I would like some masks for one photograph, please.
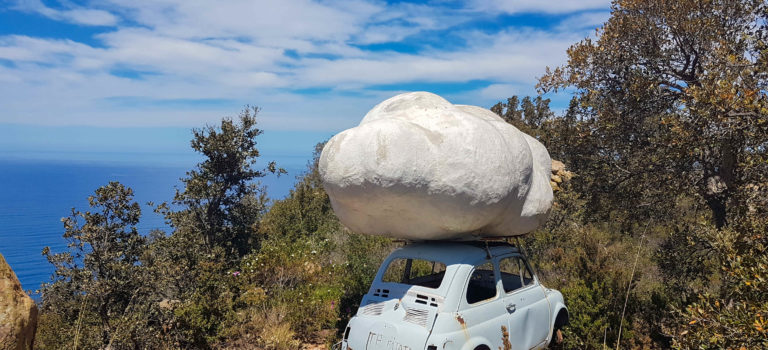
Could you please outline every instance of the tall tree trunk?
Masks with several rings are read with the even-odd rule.
[[[737,164],[736,145],[736,140],[732,137],[721,141],[720,146],[716,153],[719,157],[713,163],[709,169],[703,196],[712,214],[712,218],[715,225],[719,230],[727,224],[727,210],[728,202],[731,197],[735,187],[735,175]]]
[[[102,341],[102,349],[109,349],[111,341],[110,340],[109,317],[107,307],[109,300],[107,299],[106,301],[102,301],[99,310],[99,314],[101,319]]]
[[[711,211],[714,224],[719,230],[727,224],[727,208],[726,203],[727,197],[721,194],[715,194],[705,196],[706,203]]]

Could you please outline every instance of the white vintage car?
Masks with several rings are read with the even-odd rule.
[[[522,254],[514,246],[500,242],[430,242],[409,244],[394,251],[382,264],[369,291],[363,298],[357,313],[349,322],[344,332],[342,341],[334,347],[344,350],[453,350],[508,350],[545,348],[554,338],[562,339],[559,331],[568,321],[568,312],[560,292],[542,286]]]

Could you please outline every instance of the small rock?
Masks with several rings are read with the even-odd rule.
[[[173,300],[165,298],[158,302],[158,307],[165,310],[173,310],[176,305],[180,303],[180,301],[178,300]]]
[[[564,163],[556,160],[551,160],[551,166],[550,185],[554,191],[558,191],[562,190],[562,185],[565,183],[570,181],[574,174],[566,169]]]
[[[556,174],[561,172],[565,171],[565,166],[563,162],[557,160],[553,160],[552,159],[551,164],[552,173]]]

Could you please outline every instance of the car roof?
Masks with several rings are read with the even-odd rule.
[[[456,264],[474,264],[488,259],[488,250],[492,257],[508,254],[517,253],[518,249],[512,245],[504,242],[493,241],[489,242],[481,241],[421,241],[423,242],[408,243],[404,246],[394,251],[390,256],[394,258],[399,257],[410,257],[443,262],[447,265]]]

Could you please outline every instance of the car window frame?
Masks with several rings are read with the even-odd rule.
[[[461,298],[460,304],[462,309],[471,308],[475,307],[499,300],[502,298],[503,294],[499,292],[500,276],[497,264],[493,259],[487,259],[471,264],[471,268],[462,287]],[[494,278],[494,288],[496,292],[494,296],[490,298],[478,301],[474,303],[468,303],[467,297],[469,286],[472,276],[479,266],[485,265],[486,264],[490,264],[493,270]]]
[[[501,290],[504,295],[511,295],[538,285],[538,281],[536,273],[534,271],[524,255],[519,253],[513,253],[511,254],[503,255],[496,258],[494,262],[497,266],[496,268],[498,272],[499,276],[499,280],[501,283]],[[500,265],[500,261],[507,258],[517,258],[521,260],[524,264],[526,268],[531,275],[531,284],[522,284],[521,287],[508,292],[504,289],[503,282],[501,279],[501,272]],[[521,283],[524,283],[524,278],[520,275]]]

